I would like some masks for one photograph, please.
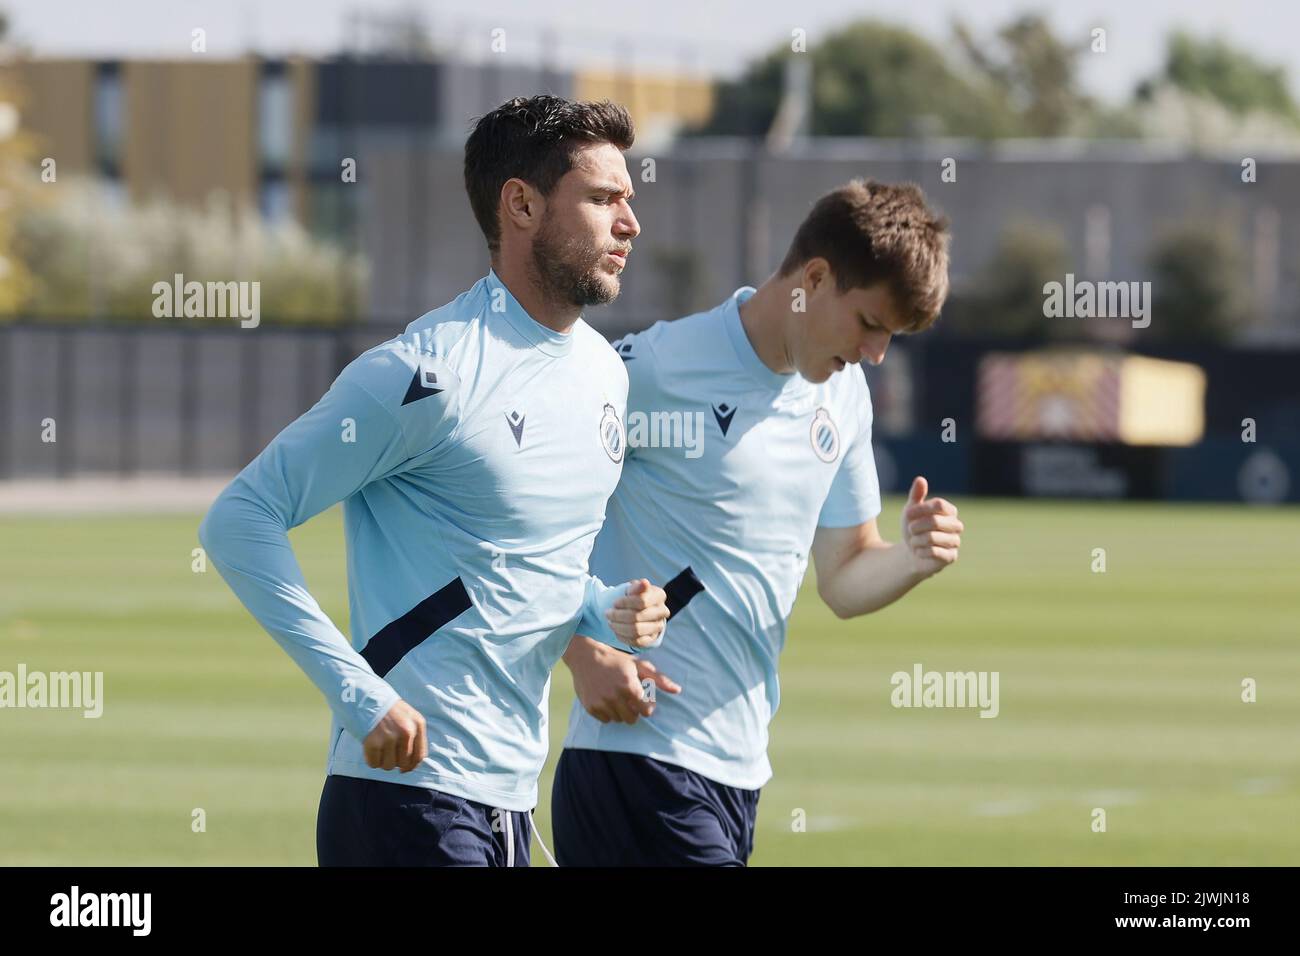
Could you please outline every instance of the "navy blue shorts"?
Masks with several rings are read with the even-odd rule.
[[[529,812],[500,810],[437,790],[333,774],[326,777],[321,797],[317,823],[317,850],[319,866],[529,866],[531,823]]]
[[[722,785],[692,771],[642,755],[582,749],[565,749],[558,760],[552,791],[552,830],[559,866],[744,866],[752,853],[759,792]]]

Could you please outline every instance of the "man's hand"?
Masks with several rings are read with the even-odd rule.
[[[667,596],[663,589],[653,585],[647,579],[639,579],[632,582],[626,595],[617,599],[606,617],[612,629],[621,640],[633,647],[643,648],[654,644],[664,630],[669,613],[666,604]]]
[[[364,754],[368,765],[373,768],[386,770],[399,769],[404,773],[414,770],[423,760],[427,753],[426,722],[421,713],[403,701],[399,699],[363,741]]]
[[[651,717],[656,705],[643,699],[642,679],[652,679],[659,688],[671,694],[680,693],[681,687],[656,669],[648,660],[637,658],[581,635],[575,635],[563,657],[572,674],[576,694],[587,713],[604,723],[611,721],[633,724],[641,717]]]
[[[933,575],[958,559],[960,536],[965,527],[958,517],[958,509],[945,499],[939,498],[926,499],[929,484],[924,477],[919,476],[914,479],[902,517],[902,541],[907,550],[914,572],[926,576]]]

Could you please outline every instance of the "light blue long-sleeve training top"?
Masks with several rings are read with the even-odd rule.
[[[209,558],[242,602],[324,693],[334,717],[326,772],[433,788],[506,810],[527,810],[537,803],[537,779],[547,753],[547,708],[550,673],[577,629],[626,651],[603,616],[625,586],[607,587],[587,573],[589,555],[624,460],[627,373],[605,339],[580,319],[568,334],[552,331],[532,319],[492,271],[464,294],[410,324],[405,332],[350,362],[317,404],[287,427],[222,492],[202,522],[199,536]],[[310,595],[287,538],[287,531],[339,501],[343,501],[352,637],[350,643]],[[365,761],[361,742],[399,698],[421,711],[427,722],[429,752],[416,771],[374,770]]]

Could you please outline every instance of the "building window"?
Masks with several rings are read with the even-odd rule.
[[[103,172],[109,175],[117,175],[120,166],[123,126],[123,96],[120,72],[116,63],[105,63],[99,65],[96,75],[93,106],[96,159]]]
[[[258,93],[258,130],[259,158],[263,170],[267,172],[282,172],[288,165],[292,151],[293,129],[292,90],[289,75],[281,68],[266,68],[261,75]]]

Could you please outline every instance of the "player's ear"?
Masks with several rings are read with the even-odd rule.
[[[815,257],[805,262],[802,273],[802,286],[810,294],[814,292],[827,281],[830,275],[829,263],[823,258]]]
[[[535,228],[539,224],[543,208],[543,199],[535,188],[519,178],[511,178],[502,185],[500,211],[503,228],[513,227],[528,230]]]

